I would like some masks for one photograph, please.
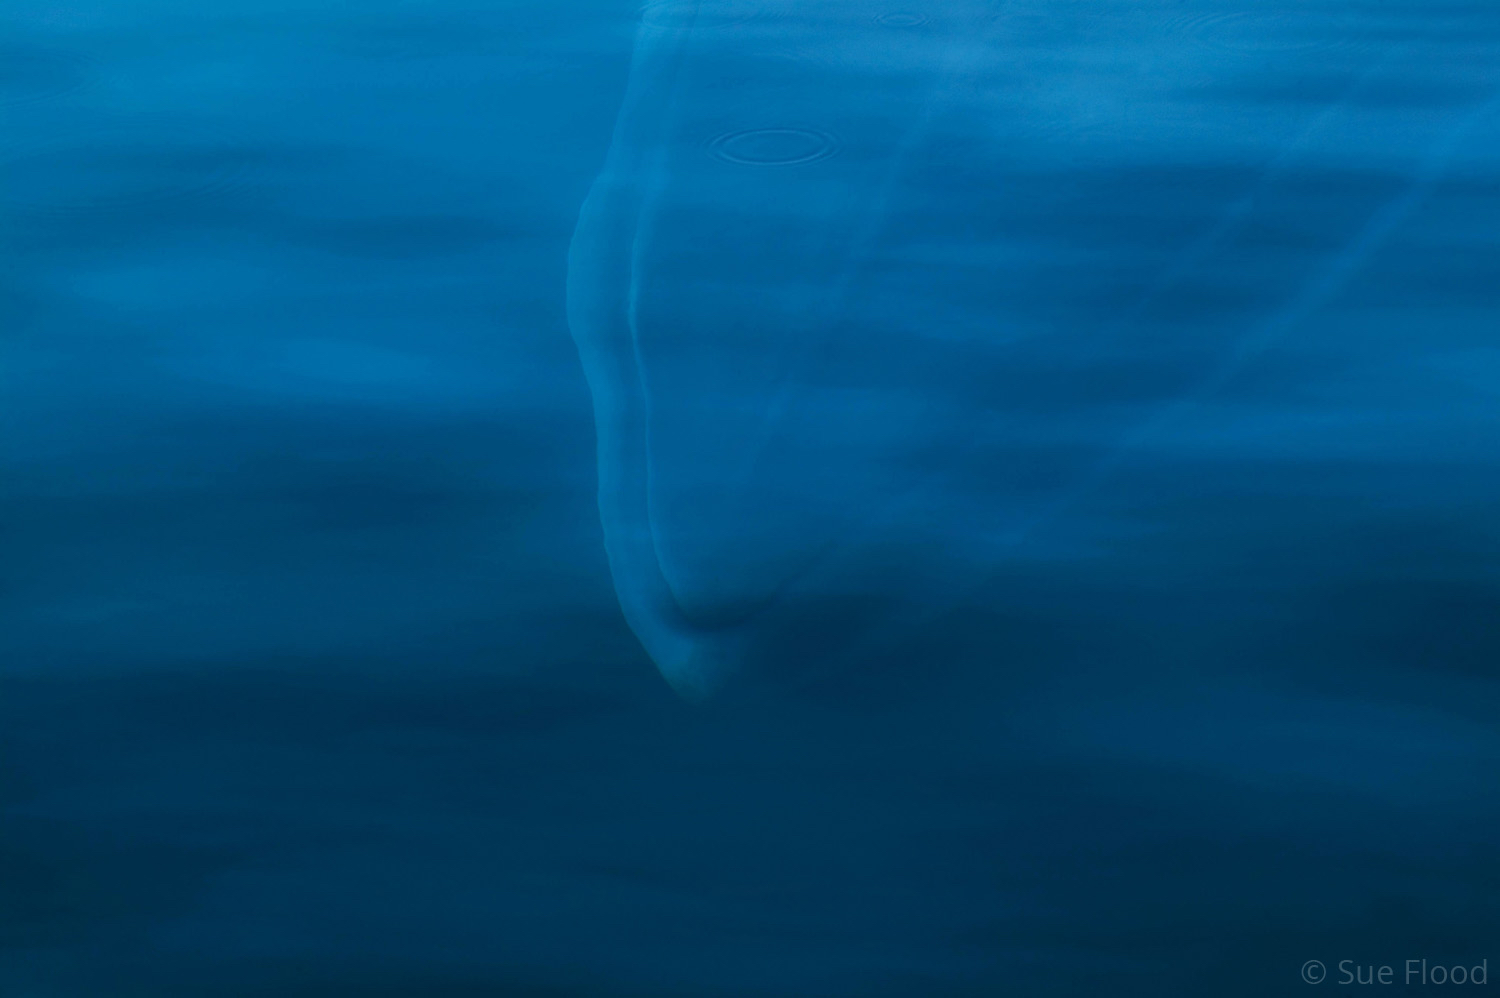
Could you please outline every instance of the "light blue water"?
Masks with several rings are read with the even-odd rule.
[[[1405,980],[1405,961],[1500,965],[1500,527],[1500,6],[1478,2],[664,0],[660,2],[36,4],[0,10],[0,996],[467,995],[715,996],[1254,995],[1304,993],[1303,962],[1394,966],[1393,994],[1455,991]]]

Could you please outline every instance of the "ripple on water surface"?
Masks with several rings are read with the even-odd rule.
[[[839,144],[834,135],[817,129],[802,127],[766,127],[734,131],[719,135],[709,145],[709,153],[721,161],[742,166],[769,167],[800,165],[829,158],[838,152]]]
[[[923,13],[911,11],[890,11],[876,15],[874,19],[878,25],[891,28],[906,29],[920,27],[928,23],[929,17]]]

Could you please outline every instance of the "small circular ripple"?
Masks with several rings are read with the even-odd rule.
[[[839,143],[831,134],[814,129],[795,127],[771,127],[736,131],[717,136],[709,145],[709,151],[716,159],[737,165],[763,167],[799,165],[823,160],[837,154]]]
[[[927,15],[910,11],[890,11],[876,16],[874,21],[881,26],[893,28],[915,28],[925,25],[929,20]]]
[[[641,18],[643,22],[654,27],[669,28],[725,28],[765,18],[768,12],[762,5],[745,0],[702,0],[696,3],[691,0],[660,0],[642,7]]]

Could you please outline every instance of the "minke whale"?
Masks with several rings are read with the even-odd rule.
[[[818,46],[832,35],[813,15],[789,27],[772,7],[693,0],[647,6],[638,19],[628,79],[604,162],[581,207],[568,253],[567,319],[592,397],[597,441],[598,509],[613,583],[625,620],[668,682],[684,696],[702,696],[717,687],[743,657],[750,620],[829,551],[839,516],[823,516],[807,494],[767,498],[755,488],[769,479],[766,452],[792,422],[802,372],[839,318],[861,271],[876,253],[905,169],[980,41],[928,45],[903,71],[873,78],[892,92],[881,121],[855,121],[860,107],[809,106],[807,95],[838,94],[838,86],[808,86],[809,77],[858,73],[860,53],[822,59]],[[698,470],[698,484],[664,489],[665,462],[662,440],[696,423],[723,461]],[[715,214],[740,234],[709,249],[702,267],[657,267],[657,260],[683,248],[681,213],[695,208]],[[867,38],[926,21],[916,15],[873,17],[857,6],[825,5],[837,38]],[[748,386],[746,404],[735,405],[735,378],[718,378],[707,413],[683,412],[682,392],[657,394],[658,380],[715,382],[715,364]],[[846,149],[826,120],[835,119],[866,138],[863,149]],[[652,326],[652,296],[672,298],[666,319]],[[812,513],[793,523],[766,512],[775,507]],[[743,535],[738,544],[721,528],[692,529],[716,520]],[[660,237],[664,217],[676,216],[674,237]],[[775,31],[755,29],[758,18],[777,23]],[[724,76],[735,76],[733,91],[717,87]],[[806,541],[780,552],[788,536]],[[705,491],[715,516],[702,516]]]

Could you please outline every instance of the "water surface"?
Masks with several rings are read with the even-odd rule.
[[[1301,992],[1305,960],[1396,966],[1399,993],[1406,959],[1499,966],[1500,348],[1500,9],[1481,2],[663,0],[659,2],[44,4],[23,1],[0,14],[0,537],[0,993],[21,997],[329,995],[728,996],[1255,995]]]

